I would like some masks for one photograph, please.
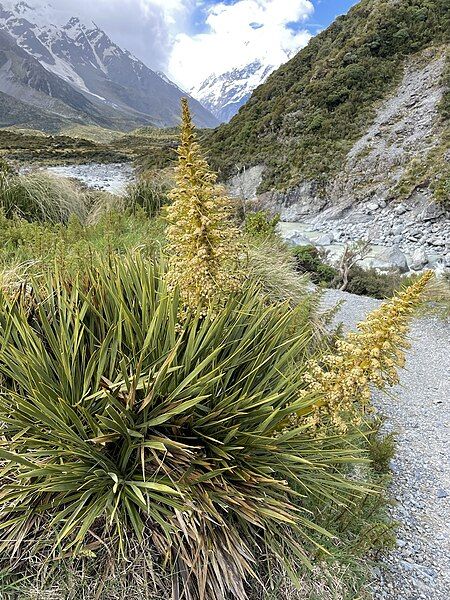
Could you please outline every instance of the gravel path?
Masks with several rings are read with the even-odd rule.
[[[408,354],[406,368],[401,375],[401,384],[393,390],[393,396],[377,395],[374,400],[377,407],[388,419],[388,427],[398,433],[397,454],[392,464],[394,475],[391,493],[397,504],[392,510],[392,517],[400,523],[396,550],[391,553],[375,571],[374,600],[449,600],[450,596],[450,326],[432,317],[417,319],[413,324],[410,336],[412,347]],[[326,293],[324,302],[327,306],[345,300],[338,318],[347,329],[351,329],[381,302],[376,300],[331,290]]]

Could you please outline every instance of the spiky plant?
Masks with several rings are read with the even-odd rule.
[[[382,390],[399,382],[398,371],[405,363],[405,351],[409,346],[407,335],[410,322],[422,301],[424,293],[433,276],[433,272],[429,271],[405,289],[395,295],[393,299],[383,304],[358,325],[359,332],[350,332],[345,338],[337,340],[335,353],[327,355],[311,363],[311,368],[305,378],[307,385],[304,393],[307,395],[314,391],[319,394],[319,400],[315,405],[310,420],[311,425],[322,427],[324,420],[343,432],[353,425],[358,425],[363,418],[364,412],[371,409],[370,401],[373,385]],[[303,417],[306,411],[302,410],[298,416]]]
[[[178,151],[178,166],[176,172],[176,185],[170,196],[173,204],[167,209],[167,217],[169,224],[167,231],[169,264],[168,280],[171,287],[177,286],[186,305],[195,308],[200,304],[205,305],[218,296],[224,298],[230,293],[237,291],[240,286],[238,231],[232,222],[232,214],[229,200],[217,184],[217,177],[208,166],[197,140],[187,100],[182,99],[182,117],[181,142]]]
[[[106,545],[108,562],[119,552],[126,555],[129,542],[135,540],[152,549],[157,566],[172,578],[173,596],[193,600],[223,600],[231,594],[241,600],[246,598],[246,581],[253,578],[258,560],[282,564],[294,577],[299,560],[307,563],[312,544],[327,533],[316,524],[311,504],[318,509],[332,498],[342,504],[359,489],[341,473],[347,463],[358,460],[351,436],[317,437],[303,424],[281,429],[289,416],[312,404],[315,398],[298,395],[312,333],[309,320],[301,317],[302,305],[271,304],[251,287],[234,295],[219,311],[213,300],[208,311],[189,311],[180,330],[178,315],[184,301],[168,290],[164,268],[133,254],[125,258],[102,260],[73,285],[56,272],[45,284],[32,284],[15,297],[0,295],[0,570],[14,564],[25,570],[27,556],[71,557],[91,555]]]

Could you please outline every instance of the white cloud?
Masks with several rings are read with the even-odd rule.
[[[79,16],[87,25],[93,21],[108,33],[112,40],[130,51],[152,68],[157,69],[162,69],[166,66],[168,57],[171,51],[174,38],[179,30],[177,26],[184,27],[187,12],[192,0],[26,0],[29,4],[42,8],[49,3],[59,20],[67,19],[71,16]],[[7,0],[14,3],[18,0]]]
[[[206,23],[209,29],[205,32],[191,36],[185,33],[180,33],[176,36],[168,67],[169,74],[184,86],[189,88],[200,83],[213,72],[219,74],[236,67],[243,66],[257,58],[262,58],[277,66],[286,60],[286,55],[296,51],[307,43],[311,36],[307,31],[289,26],[293,23],[298,24],[312,14],[314,9],[311,0],[239,0],[233,4],[219,3],[209,8]]]
[[[308,32],[289,27],[291,23],[300,23],[314,12],[311,0],[235,0],[231,5],[229,0],[223,0],[214,4],[205,0],[25,0],[43,10],[49,2],[53,8],[51,12],[60,19],[66,19],[71,16],[79,16],[88,24],[93,21],[108,33],[113,41],[129,50],[153,69],[163,70],[186,90],[192,88],[214,72],[219,73],[247,64],[257,58],[261,58],[276,66],[286,60],[286,54],[297,50],[306,44],[310,36]],[[193,27],[199,28],[198,19],[204,27],[204,33],[191,34]],[[4,2],[16,2],[19,0],[0,0]]]

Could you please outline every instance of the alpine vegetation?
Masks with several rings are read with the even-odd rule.
[[[178,150],[179,162],[176,171],[176,186],[170,195],[172,202],[167,211],[169,226],[167,230],[169,263],[168,280],[171,286],[177,285],[183,301],[192,308],[209,301],[219,293],[223,297],[238,290],[240,286],[239,251],[239,230],[232,224],[233,215],[230,201],[216,184],[217,176],[212,172],[203,156],[195,134],[187,99],[182,99],[182,119],[181,142]]]
[[[71,274],[58,264],[16,286],[0,287],[0,591],[6,599],[56,591],[56,598],[85,597],[105,599],[128,598],[215,600],[270,598],[262,584],[267,581],[275,597],[288,580],[300,590],[307,574],[326,583],[327,565],[356,564],[363,552],[381,549],[391,538],[383,509],[384,498],[371,447],[377,426],[367,410],[369,383],[395,383],[394,367],[401,366],[407,324],[429,278],[428,274],[361,325],[361,333],[340,341],[316,325],[317,295],[300,288],[295,303],[289,294],[274,294],[245,263],[245,249],[231,211],[197,143],[185,100],[177,180],[167,212],[166,253],[101,246]],[[334,361],[328,357],[332,343],[336,348]],[[63,236],[74,224],[59,226]],[[85,227],[77,223],[80,238]]]
[[[359,324],[359,332],[347,334],[345,338],[337,340],[335,353],[322,356],[319,362],[311,365],[311,372],[305,377],[309,384],[305,391],[305,395],[314,391],[319,394],[320,400],[314,406],[314,412],[309,416],[310,423],[319,426],[324,420],[342,432],[347,431],[350,425],[360,425],[364,418],[364,410],[370,410],[371,389],[373,385],[382,390],[399,382],[397,369],[405,366],[405,351],[409,346],[407,339],[408,323],[420,304],[425,290],[434,274],[429,270],[421,278],[370,314],[365,321]]]

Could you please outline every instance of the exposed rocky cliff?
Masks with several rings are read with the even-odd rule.
[[[403,79],[391,95],[379,104],[373,121],[364,134],[349,151],[338,174],[324,184],[314,180],[306,181],[286,192],[268,192],[259,196],[257,204],[273,212],[279,212],[283,221],[308,223],[310,228],[328,234],[328,241],[346,242],[361,239],[370,239],[373,243],[391,247],[407,254],[410,268],[421,269],[433,264],[450,269],[450,203],[437,195],[439,191],[450,192],[445,186],[450,186],[450,158],[448,126],[442,117],[440,108],[446,88],[445,77],[449,52],[447,45],[429,48],[405,60]],[[263,172],[263,167],[254,167],[233,178],[231,186],[235,194],[250,198],[255,197]]]

